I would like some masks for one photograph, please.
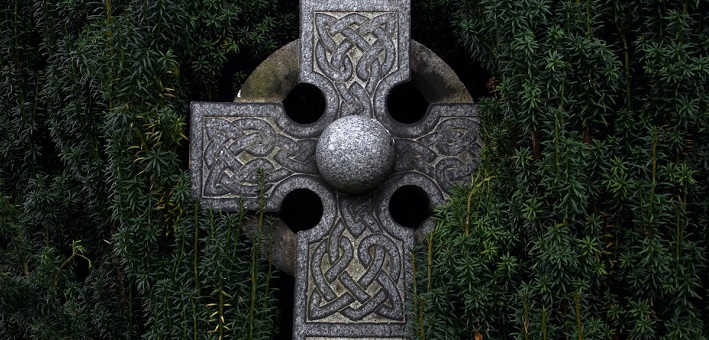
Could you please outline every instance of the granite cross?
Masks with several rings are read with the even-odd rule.
[[[289,194],[306,191],[316,196],[322,208],[322,215],[312,228],[294,233],[286,228],[277,229],[276,265],[295,276],[294,339],[381,338],[406,339],[406,310],[407,289],[412,273],[410,250],[432,224],[429,219],[416,229],[402,226],[392,214],[390,207],[395,196],[418,194],[430,206],[442,203],[454,185],[469,179],[477,164],[480,147],[476,111],[469,94],[449,67],[429,50],[410,39],[410,0],[349,0],[335,1],[301,0],[300,39],[287,45],[263,62],[248,79],[234,103],[192,102],[190,161],[192,191],[199,199],[202,207],[226,210],[259,209],[259,170],[268,175],[265,187],[265,211],[280,212]],[[290,119],[282,104],[283,98],[299,83],[313,84],[323,93],[326,103],[324,112],[315,122],[303,124]],[[388,113],[387,98],[393,87],[409,81],[430,103],[424,116],[412,123],[398,120]]]

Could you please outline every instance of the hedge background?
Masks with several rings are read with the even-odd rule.
[[[411,310],[411,331],[420,339],[519,338],[523,339],[598,338],[608,339],[709,338],[709,271],[706,245],[709,240],[709,1],[589,0],[413,0],[411,36],[431,48],[451,64],[480,102],[485,144],[483,163],[468,187],[461,188],[448,205],[436,210],[437,228],[416,254],[416,275]],[[289,338],[275,328],[284,313],[277,308],[273,278],[280,275],[235,227],[248,215],[199,212],[189,193],[187,166],[188,103],[194,100],[231,101],[244,79],[272,51],[297,37],[298,5],[293,1],[156,0],[152,1],[6,0],[0,9],[0,323],[0,339],[112,338]]]
[[[417,279],[413,330],[419,339],[459,339],[502,338],[533,339],[709,339],[709,280],[707,244],[709,233],[709,1],[640,1],[450,0],[435,3],[453,9],[452,20],[459,43],[494,76],[487,84],[494,95],[481,101],[485,158],[471,185],[452,198],[448,206],[437,210],[438,226],[417,255]]]
[[[243,215],[198,212],[190,194],[187,167],[187,129],[188,105],[191,100],[231,101],[248,72],[277,47],[297,37],[297,4],[267,0],[243,1],[31,1],[4,1],[2,9],[0,132],[0,198],[0,339],[166,338],[271,338],[279,317],[269,284],[272,271],[236,228]]]

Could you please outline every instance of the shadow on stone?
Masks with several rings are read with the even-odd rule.
[[[309,124],[317,122],[325,111],[326,105],[325,99],[321,91],[314,85],[304,83],[300,83],[291,90],[283,101],[283,105],[287,116],[296,123],[303,124]]]
[[[405,227],[416,229],[432,214],[432,204],[428,195],[423,189],[413,185],[406,185],[396,190],[392,195],[389,202],[389,209],[392,219],[397,223]]]
[[[307,189],[298,189],[289,193],[282,201],[279,215],[282,221],[295,233],[312,228],[320,222],[323,214],[323,206],[320,197],[312,191]],[[291,339],[293,332],[293,324],[294,294],[295,280],[293,276],[283,273],[277,278],[272,281],[272,286],[277,289],[275,295],[277,299],[278,308],[281,312],[278,329],[278,333],[274,339]]]
[[[292,339],[293,329],[294,292],[295,282],[295,278],[282,272],[279,276],[271,281],[271,286],[276,288],[275,296],[277,300],[278,309],[280,313],[279,318],[278,332],[274,338],[275,339]]]
[[[297,189],[286,195],[281,204],[280,217],[287,226],[295,233],[299,231],[310,229],[318,224],[323,214],[323,206],[320,197],[312,191],[307,189]]]
[[[387,108],[389,113],[394,120],[403,124],[412,124],[421,120],[425,115],[428,109],[429,103],[419,90],[410,82],[405,82],[394,87],[391,91],[387,99]]]

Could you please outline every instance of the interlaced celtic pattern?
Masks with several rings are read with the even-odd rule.
[[[268,183],[269,187],[294,173],[318,173],[314,160],[315,140],[297,140],[276,132],[272,122],[258,118],[247,118],[229,119],[225,117],[211,117],[205,120],[205,146],[203,156],[205,182],[202,195],[210,197],[236,197],[243,196],[248,197],[257,194],[260,182],[257,174],[259,169],[268,174]]]
[[[413,138],[402,138],[396,139],[397,161],[395,168],[396,172],[415,171],[425,174],[436,181],[443,191],[450,192],[457,183],[461,183],[467,179],[476,167],[481,147],[477,138],[477,120],[467,117],[445,117],[437,124],[436,128],[421,137]]]
[[[396,57],[396,43],[392,38],[397,36],[397,17],[395,12],[375,12],[372,18],[359,13],[352,13],[339,18],[333,15],[322,13],[315,13],[316,42],[314,47],[315,59],[320,72],[332,81],[340,97],[340,115],[359,114],[372,117],[373,98],[378,85],[387,76],[398,69]]]
[[[389,321],[404,321],[403,305],[400,290],[397,286],[402,278],[402,260],[400,247],[388,236],[372,212],[373,202],[367,199],[341,201],[341,216],[327,237],[316,246],[309,266],[312,273],[314,288],[308,302],[309,319],[319,320],[338,313],[354,321],[358,321],[374,313]],[[355,262],[361,265],[364,271],[354,274]],[[357,255],[355,259],[355,246]]]

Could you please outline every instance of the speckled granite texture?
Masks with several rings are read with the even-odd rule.
[[[391,174],[395,163],[395,152],[394,141],[390,134],[379,122],[360,115],[350,115],[339,119],[328,126],[319,138],[316,150],[316,162],[321,176],[331,185],[338,190],[350,194],[362,194],[373,190]]]

